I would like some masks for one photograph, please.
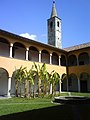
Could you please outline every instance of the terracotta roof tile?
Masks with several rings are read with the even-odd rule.
[[[65,48],[62,50],[66,50],[68,52],[81,49],[85,48],[90,47],[90,42],[89,42],[87,43],[86,43],[78,45]]]

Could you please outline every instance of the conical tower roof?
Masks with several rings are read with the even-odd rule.
[[[53,1],[52,12],[51,13],[51,17],[57,17],[57,13],[55,3],[55,1]]]

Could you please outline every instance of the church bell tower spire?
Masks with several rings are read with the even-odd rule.
[[[61,19],[58,17],[56,8],[55,1],[53,1],[52,9],[50,19],[48,19],[48,44],[52,45],[59,48],[62,48],[61,33]]]
[[[52,11],[51,14],[51,19],[53,17],[57,17],[57,13],[55,3],[55,1],[53,1]]]

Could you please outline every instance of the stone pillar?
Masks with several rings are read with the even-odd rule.
[[[50,64],[52,64],[52,52],[50,55]]]
[[[29,48],[26,48],[26,60],[28,60]]]
[[[59,66],[61,66],[61,56],[59,54]]]
[[[78,77],[78,92],[80,92],[80,79]]]
[[[77,55],[77,66],[79,66],[79,62],[78,57]]]
[[[52,83],[50,86],[50,94],[52,94]]]
[[[8,80],[8,87],[7,96],[10,97],[11,87],[11,77],[9,77]]]
[[[59,85],[59,93],[61,93],[61,80],[60,78]]]
[[[12,58],[12,53],[13,43],[11,43],[10,46],[10,58]]]
[[[41,62],[41,51],[39,51],[39,62]]]

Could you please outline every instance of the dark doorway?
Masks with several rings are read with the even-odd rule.
[[[80,83],[80,91],[83,92],[87,92],[87,81],[85,80],[81,80]]]

